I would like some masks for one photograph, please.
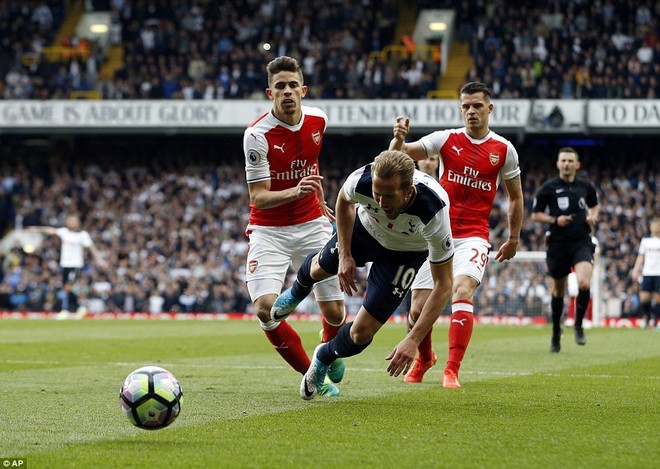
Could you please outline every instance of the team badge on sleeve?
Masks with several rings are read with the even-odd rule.
[[[443,241],[443,245],[448,252],[451,248],[452,249],[453,244],[453,240],[451,234],[448,234]]]
[[[257,150],[252,149],[250,150],[249,150],[247,158],[249,163],[253,165],[259,164],[261,157]]]

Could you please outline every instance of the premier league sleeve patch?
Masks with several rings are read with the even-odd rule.
[[[451,250],[453,246],[453,242],[451,234],[449,234],[444,238],[443,243],[443,245],[446,251],[450,251]]]
[[[258,151],[254,149],[250,149],[248,152],[247,158],[247,162],[252,165],[257,165],[260,163],[261,157]]]

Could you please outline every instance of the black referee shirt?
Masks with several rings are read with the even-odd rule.
[[[562,228],[555,223],[550,226],[550,242],[560,242],[582,240],[591,236],[591,227],[586,223],[587,209],[598,205],[597,195],[595,187],[588,181],[577,177],[572,183],[567,182],[556,176],[542,184],[534,200],[532,213],[545,212],[547,208],[551,216],[556,217],[563,215],[573,215],[573,222]]]

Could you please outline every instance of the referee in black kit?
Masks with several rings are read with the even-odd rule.
[[[532,219],[536,222],[548,224],[546,261],[548,273],[552,279],[551,306],[553,329],[551,344],[551,352],[558,353],[561,347],[561,321],[569,274],[574,267],[578,285],[575,319],[575,340],[578,345],[586,345],[586,340],[582,324],[590,299],[590,288],[595,249],[591,236],[592,229],[597,223],[599,210],[596,189],[589,181],[575,176],[580,166],[578,152],[570,147],[561,147],[558,152],[557,165],[559,175],[543,183],[535,197],[532,212]]]

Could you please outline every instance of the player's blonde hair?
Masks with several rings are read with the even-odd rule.
[[[407,188],[413,184],[413,177],[415,169],[415,164],[411,157],[402,151],[394,150],[387,150],[380,153],[374,160],[372,168],[372,174],[382,179],[390,179],[399,175],[401,182],[401,188]]]

